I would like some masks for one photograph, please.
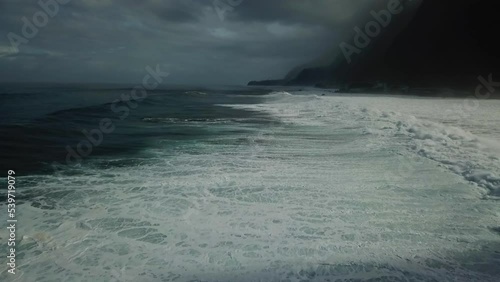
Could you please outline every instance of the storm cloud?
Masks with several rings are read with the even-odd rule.
[[[172,83],[189,84],[244,84],[251,79],[267,79],[281,77],[295,66],[311,60],[325,52],[359,21],[374,6],[373,1],[365,0],[354,1],[350,0],[278,0],[274,1],[258,0],[229,1],[179,0],[71,0],[59,0],[58,9],[28,42],[18,43],[18,48],[12,48],[12,38],[24,38],[23,29],[26,19],[33,24],[33,16],[42,9],[38,1],[22,0],[5,0],[0,3],[0,62],[1,82],[93,82],[138,83],[142,77],[146,66],[160,64],[164,70],[171,73],[169,79]],[[54,0],[40,0],[41,3],[55,3]]]

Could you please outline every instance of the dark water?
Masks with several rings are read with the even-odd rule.
[[[398,130],[387,138],[366,132],[392,128],[406,120],[418,122],[403,115],[382,115],[371,113],[363,104],[395,105],[398,110],[421,105],[423,99],[364,98],[335,96],[325,97],[309,93],[278,93],[249,89],[211,89],[181,88],[153,91],[142,101],[123,100],[120,95],[130,93],[129,88],[46,86],[35,87],[3,86],[0,90],[0,164],[4,173],[8,169],[16,170],[16,202],[19,213],[18,245],[19,281],[499,281],[498,201],[480,199],[475,187],[431,161],[411,154],[407,143],[421,141]],[[81,144],[90,144],[91,152],[77,160],[67,154],[87,148]],[[0,222],[0,239],[7,240],[6,221]],[[113,124],[114,130],[103,132],[102,122]],[[0,271],[0,281],[9,281],[9,274]],[[4,211],[6,201],[4,192],[0,207]]]
[[[0,170],[14,169],[22,175],[51,173],[67,166],[75,166],[89,159],[110,156],[125,156],[132,158],[134,153],[152,143],[163,141],[207,139],[214,135],[231,134],[227,129],[223,132],[217,132],[216,127],[199,126],[213,123],[234,122],[247,122],[263,123],[262,114],[232,109],[217,105],[254,103],[270,91],[241,88],[237,90],[220,89],[195,89],[183,88],[149,91],[147,98],[134,101],[129,98],[130,88],[59,86],[44,85],[36,86],[5,85],[0,87],[0,141],[1,153]],[[104,119],[113,131],[107,134],[101,130],[100,124]]]

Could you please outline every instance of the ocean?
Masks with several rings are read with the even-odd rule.
[[[2,268],[1,281],[403,281],[500,281],[500,264],[500,101],[391,95],[345,94],[316,89],[263,89],[227,87],[209,88],[182,87],[151,91],[146,98],[137,101],[126,99],[127,88],[40,85],[32,86],[3,85],[0,89],[1,166],[6,190],[7,170],[16,171],[16,262],[18,275],[13,278]],[[0,221],[0,240],[8,242],[7,216]],[[7,197],[3,192],[0,208],[5,215]]]

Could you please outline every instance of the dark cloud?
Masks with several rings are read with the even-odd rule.
[[[253,79],[264,79],[283,76],[292,67],[315,58],[325,51],[342,36],[343,30],[351,29],[360,16],[366,15],[369,0],[354,1],[350,0],[302,0],[246,0],[226,11],[222,19],[213,1],[197,0],[142,0],[74,0],[64,5],[60,5],[58,13],[48,21],[28,43],[20,45],[17,51],[10,48],[9,32],[22,36],[22,16],[32,21],[34,14],[41,10],[36,1],[22,0],[4,0],[0,5],[0,68],[2,81],[118,82],[139,82],[145,66],[160,64],[173,75],[169,78],[172,83],[194,83],[241,84]]]
[[[268,22],[279,21],[286,23],[295,24],[299,23],[303,24],[322,25],[329,27],[335,27],[343,24],[352,22],[353,18],[359,17],[360,11],[374,1],[366,0],[346,1],[342,0],[338,1],[291,0],[276,0],[274,1],[247,1],[242,4],[244,8],[236,10],[234,14],[228,16],[234,20],[253,21],[264,21]]]

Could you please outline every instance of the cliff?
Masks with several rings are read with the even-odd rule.
[[[477,85],[479,76],[487,77],[492,74],[500,80],[500,42],[495,38],[500,28],[500,21],[496,20],[497,16],[493,0],[442,0],[436,1],[424,0],[413,13],[406,11],[394,17],[388,26],[378,35],[372,38],[369,46],[356,53],[351,54],[349,63],[338,45],[333,48],[337,54],[333,60],[321,66],[296,68],[282,81],[284,85],[317,85],[325,87],[345,87],[354,84],[364,83],[406,86],[414,88],[423,87],[471,88]],[[362,22],[359,27],[365,27]],[[253,82],[254,86],[260,82]]]

